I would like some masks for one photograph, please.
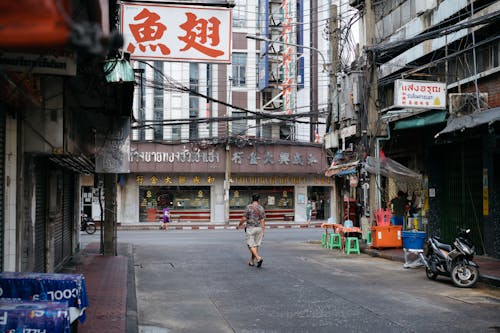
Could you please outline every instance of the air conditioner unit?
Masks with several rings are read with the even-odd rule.
[[[325,149],[339,148],[339,140],[337,131],[332,133],[328,133],[324,135],[324,139]]]
[[[460,115],[469,114],[477,110],[477,102],[475,93],[449,93],[449,108],[450,114]],[[480,108],[486,108],[488,104],[488,93],[479,93],[479,102]]]

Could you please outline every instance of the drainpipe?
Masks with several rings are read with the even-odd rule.
[[[380,141],[384,140],[386,141],[391,139],[390,127],[388,124],[387,129],[387,136],[385,137],[377,137],[376,141],[376,145],[375,156],[377,165],[376,169],[377,173],[376,173],[377,195],[377,208],[381,210],[381,193],[380,188],[381,184],[380,169]]]

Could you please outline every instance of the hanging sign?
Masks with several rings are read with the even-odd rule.
[[[401,80],[396,80],[394,88],[394,106],[406,108],[410,107],[426,109],[446,109],[446,84],[441,82],[423,81]]]
[[[124,49],[131,54],[133,59],[225,63],[231,63],[231,42],[232,28],[231,9],[216,7],[200,7],[184,5],[146,4],[131,3],[121,5],[121,29],[124,39]]]

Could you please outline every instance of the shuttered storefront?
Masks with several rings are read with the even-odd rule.
[[[63,202],[63,219],[62,236],[63,258],[64,260],[72,254],[72,238],[74,221],[75,209],[74,203],[75,185],[75,179],[74,174],[70,173],[64,173]]]
[[[74,211],[74,206],[75,176],[73,174],[61,169],[56,171],[57,175],[56,180],[56,188],[52,189],[52,191],[57,191],[57,195],[55,196],[57,203],[57,211],[55,212],[54,231],[54,267],[60,267],[72,254],[72,242]]]
[[[442,190],[438,192],[441,197],[440,212],[440,231],[441,239],[448,242],[452,241],[455,237],[457,233],[457,227],[467,228],[471,229],[474,242],[478,254],[482,254],[483,250],[483,227],[482,204],[482,158],[480,146],[480,142],[472,142],[472,140],[466,143],[462,142],[451,145],[446,145],[446,149],[441,150],[441,153],[444,158],[444,168],[441,172],[442,178]]]
[[[35,188],[35,233],[34,237],[35,241],[35,249],[34,253],[35,257],[34,264],[34,270],[37,272],[45,272],[47,267],[46,255],[47,237],[47,196],[48,198],[47,183],[46,164],[45,159],[40,158],[35,161],[35,178],[36,183]]]
[[[4,204],[5,206],[4,197],[4,174],[5,162],[4,158],[5,154],[5,135],[6,137],[5,128],[5,114],[4,110],[0,110],[0,271],[3,271],[3,261],[4,255],[3,251],[4,247],[4,231],[5,227],[4,214]]]

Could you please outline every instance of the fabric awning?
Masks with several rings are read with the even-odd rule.
[[[471,114],[454,117],[450,117],[445,128],[441,131],[435,135],[435,138],[443,134],[454,132],[459,130],[463,131],[467,129],[473,128],[481,125],[488,124],[488,125],[500,120],[500,107],[475,112]]]
[[[382,175],[399,180],[406,181],[413,181],[422,179],[422,175],[414,170],[410,169],[399,163],[387,157],[380,158],[378,163],[376,157],[368,156],[365,161],[363,165],[364,169],[368,172],[374,174],[378,174]]]
[[[413,128],[417,128],[431,125],[441,123],[446,121],[447,111],[438,111],[436,112],[426,112],[413,117],[412,118],[400,120],[395,122],[394,129],[396,130],[400,130]]]
[[[355,173],[357,172],[357,168],[359,164],[359,161],[354,161],[356,162],[352,162],[343,164],[333,165],[328,168],[325,173],[325,176],[330,177],[335,175],[336,176],[341,176]]]

